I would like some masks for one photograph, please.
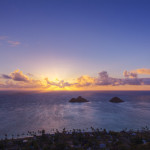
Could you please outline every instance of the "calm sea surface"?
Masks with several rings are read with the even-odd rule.
[[[130,92],[125,91],[121,92],[111,92],[105,92],[60,92],[38,93],[28,93],[6,92],[0,92],[0,138],[6,133],[9,135],[14,134],[19,134],[26,133],[29,131],[35,131],[39,130],[44,129],[48,132],[52,132],[52,129],[57,129],[61,130],[65,127],[67,129],[79,128],[82,129],[90,128],[91,126],[95,128],[104,128],[112,130],[121,130],[126,128],[131,129],[139,129],[146,126],[150,127],[150,92],[146,91]],[[73,97],[77,97],[81,96],[91,101],[87,103],[69,103],[68,101]],[[110,103],[109,101],[113,96],[118,96],[126,102],[117,104],[115,103]]]

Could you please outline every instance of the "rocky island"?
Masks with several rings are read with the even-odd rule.
[[[119,103],[124,102],[123,100],[117,97],[113,97],[109,102],[115,103]]]
[[[90,102],[84,98],[83,98],[80,96],[76,98],[72,98],[69,102]]]

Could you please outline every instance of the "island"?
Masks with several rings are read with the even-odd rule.
[[[72,98],[69,102],[90,102],[84,98],[83,98],[80,96],[76,98]]]
[[[110,100],[108,101],[114,103],[118,103],[125,102],[123,100],[117,97],[114,97]]]

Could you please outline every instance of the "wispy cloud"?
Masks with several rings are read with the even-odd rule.
[[[8,45],[9,43],[9,46],[13,47],[17,46],[21,44],[19,41],[16,41],[11,39],[7,36],[0,36],[1,45],[3,45],[7,44]]]
[[[132,78],[137,78],[139,74],[148,75],[150,75],[150,69],[144,68],[140,68],[142,69],[138,69],[129,71],[125,70],[123,73],[124,77],[126,77],[129,78],[127,77]]]
[[[0,36],[0,40],[5,40],[9,37],[6,36]]]
[[[150,69],[142,68],[143,69],[138,69],[135,71],[139,74],[141,74],[150,75]]]
[[[18,41],[6,41],[8,42],[10,46],[14,47],[19,45],[22,44]]]

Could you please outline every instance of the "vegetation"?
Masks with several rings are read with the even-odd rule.
[[[90,131],[85,130],[75,129],[68,131],[64,128],[62,132],[57,131],[53,134],[46,134],[44,130],[36,132],[28,132],[28,137],[22,138],[18,136],[18,138],[14,139],[14,135],[13,134],[12,139],[7,139],[8,135],[6,133],[5,138],[5,139],[0,140],[0,150],[53,150],[136,150],[150,150],[150,130],[146,127],[139,131],[128,130],[124,130],[120,132],[111,131],[107,131],[104,129],[95,129],[91,127]]]

